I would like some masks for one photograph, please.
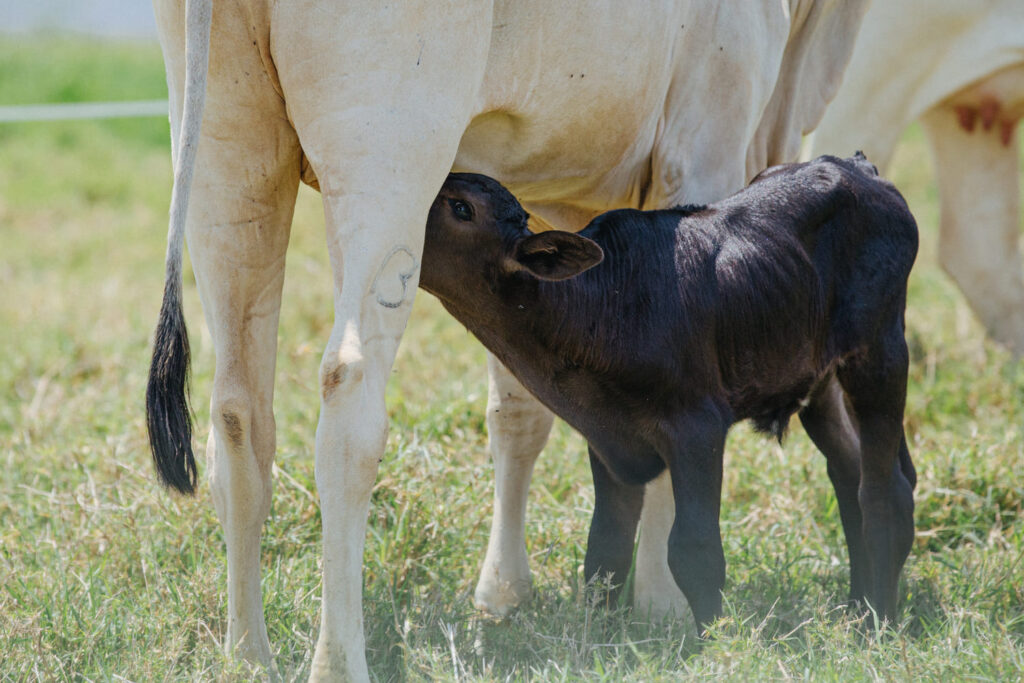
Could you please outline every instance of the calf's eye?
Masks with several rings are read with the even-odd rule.
[[[451,200],[450,202],[451,208],[454,214],[459,220],[466,221],[471,221],[473,217],[473,211],[471,206],[466,202],[458,200]]]

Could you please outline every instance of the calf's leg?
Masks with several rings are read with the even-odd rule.
[[[689,412],[676,421],[674,443],[669,465],[675,508],[675,518],[669,538],[668,563],[676,582],[688,601],[700,632],[721,613],[725,566],[719,523],[724,443],[730,422],[722,409],[708,401],[700,409]]]
[[[682,618],[689,610],[685,597],[676,583],[668,564],[668,542],[675,516],[675,507],[670,474],[667,470],[645,486],[636,556],[634,580],[634,610],[641,615],[656,619],[665,618]]]
[[[903,416],[906,392],[908,356],[901,325],[896,321],[884,332],[881,341],[861,355],[853,357],[837,371],[837,377],[848,395],[860,429],[860,482],[858,492],[868,569],[866,597],[881,619],[894,620],[897,614],[899,576],[914,539],[912,467],[903,429]]]
[[[643,485],[629,485],[618,481],[590,446],[589,455],[595,490],[595,505],[588,540],[584,569],[585,576],[588,582],[609,575],[612,586],[608,596],[609,604],[614,604],[628,576],[632,561],[633,550],[644,493]]]
[[[827,383],[815,392],[808,405],[799,414],[802,423],[809,436],[827,460],[827,471],[836,495],[850,560],[850,589],[849,598],[852,603],[862,602],[867,592],[870,567],[863,532],[863,519],[858,495],[860,484],[860,438],[857,426],[848,409],[844,392],[837,379],[833,376]]]
[[[487,416],[489,444],[494,464],[495,497],[491,531],[487,551],[474,597],[478,608],[496,616],[503,617],[529,597],[531,590],[531,576],[525,544],[525,523],[526,501],[534,464],[548,437],[553,421],[553,415],[529,393],[493,355],[488,352],[489,389]]]

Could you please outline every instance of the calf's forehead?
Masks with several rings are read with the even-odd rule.
[[[449,175],[441,191],[441,196],[464,199],[473,203],[480,209],[486,209],[493,219],[499,222],[525,223],[529,216],[515,197],[497,181],[490,177],[477,174],[458,173]]]
[[[488,176],[469,173],[451,173],[447,178],[442,189],[454,193],[462,193],[476,195],[486,198],[492,198],[496,201],[509,200],[515,201],[511,194],[496,180]]]

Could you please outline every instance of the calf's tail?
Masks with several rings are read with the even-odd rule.
[[[194,494],[197,477],[196,465],[191,443],[192,425],[188,394],[190,349],[182,308],[182,257],[188,202],[195,162],[205,97],[212,17],[212,0],[188,0],[186,11],[186,70],[183,113],[176,146],[174,179],[170,215],[163,300],[156,329],[146,397],[147,423],[150,445],[156,469],[163,484],[185,494]]]

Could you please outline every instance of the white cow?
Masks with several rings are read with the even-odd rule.
[[[416,289],[426,211],[451,168],[490,174],[512,189],[536,216],[562,229],[579,228],[600,211],[623,206],[650,208],[716,199],[739,187],[764,165],[791,159],[837,88],[865,3],[763,0],[730,4],[727,10],[711,0],[677,0],[624,4],[616,0],[551,3],[546,0],[359,2],[229,0],[205,0],[154,0],[170,93],[175,169],[164,303],[157,331],[147,404],[154,457],[165,484],[190,493],[197,482],[184,389],[189,354],[180,301],[182,244],[186,233],[216,360],[207,455],[214,503],[228,543],[228,647],[249,661],[272,662],[260,594],[260,530],[269,510],[275,441],[272,405],[277,323],[289,228],[299,179],[321,189],[334,282],[335,322],[320,366],[321,410],[316,439],[315,477],[321,496],[324,547],[321,626],[311,678],[367,680],[361,610],[361,564],[369,499],[388,431],[383,391]],[[552,417],[493,361],[488,418],[498,483],[494,527],[477,597],[482,605],[499,613],[523,597],[530,587],[523,535],[523,508],[530,472]]]
[[[1024,292],[1020,248],[1019,152],[1014,130],[1024,111],[1024,0],[889,0],[874,3],[867,13],[841,89],[814,136],[812,155],[863,149],[878,167],[885,168],[902,131],[914,120],[920,120],[933,152],[941,201],[939,256],[943,267],[959,285],[973,309],[992,336],[1019,354],[1024,354]]]

